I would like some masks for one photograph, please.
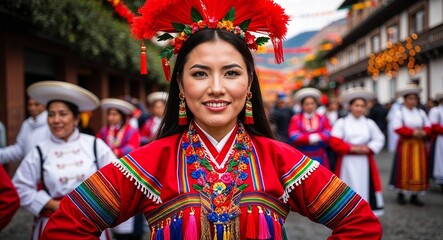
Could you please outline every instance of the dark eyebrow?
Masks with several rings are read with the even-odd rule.
[[[205,70],[209,70],[211,68],[209,67],[204,65],[198,64],[194,64],[196,65],[191,66],[189,70],[193,69],[194,68],[200,68]],[[240,65],[236,64],[228,64],[230,65],[226,65],[221,68],[224,70],[237,67],[241,69],[243,68]]]

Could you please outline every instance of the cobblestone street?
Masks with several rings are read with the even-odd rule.
[[[399,206],[396,202],[396,194],[388,189],[387,185],[392,165],[392,154],[383,151],[377,158],[377,160],[384,187],[385,214],[380,217],[384,230],[383,240],[443,240],[443,195],[438,185],[432,185],[429,193],[421,198],[426,205],[421,208],[409,204],[405,206]],[[307,219],[295,213],[291,213],[286,222],[286,228],[289,239],[304,240],[313,240],[326,239],[332,231],[322,225],[311,222]],[[26,239],[30,239],[30,235],[32,226],[32,215],[21,209],[15,216],[12,222],[0,234],[0,240],[9,239],[17,240]],[[149,239],[149,235],[146,235],[145,239]]]

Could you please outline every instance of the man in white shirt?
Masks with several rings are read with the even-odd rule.
[[[8,146],[4,148],[0,148],[0,164],[4,164],[13,161],[21,161],[25,156],[36,144],[45,140],[49,138],[49,129],[47,123],[47,113],[45,110],[45,105],[38,103],[32,99],[28,99],[27,109],[30,115],[22,124],[18,135],[16,139],[16,144]]]

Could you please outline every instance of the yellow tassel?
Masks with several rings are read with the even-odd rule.
[[[227,240],[230,240],[231,238],[231,229],[230,231],[231,227],[231,225],[230,223],[227,227]]]
[[[223,225],[223,230],[224,228],[223,233],[223,240],[227,240],[228,239],[227,236],[227,232],[226,225]]]
[[[215,223],[214,226],[214,240],[217,240],[217,227]]]

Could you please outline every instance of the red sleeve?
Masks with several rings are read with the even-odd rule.
[[[357,194],[336,176],[320,165],[309,177],[302,181],[300,185],[296,186],[290,194],[290,198],[289,203],[294,210],[309,218],[313,221],[323,224],[333,230],[329,240],[342,239],[381,239],[382,233],[382,228],[378,219],[373,213],[368,203]]]
[[[430,127],[425,127],[422,129],[426,132],[427,136],[430,136],[432,133],[432,128]]]
[[[10,221],[20,206],[20,200],[15,188],[12,183],[8,175],[1,165],[0,167],[0,230],[4,228]]]
[[[281,144],[280,153],[275,156],[276,165],[278,169],[280,181],[284,187],[284,193],[281,200],[291,206],[291,210],[295,211],[318,223],[322,224],[333,230],[331,236],[327,239],[381,239],[382,233],[381,225],[378,219],[373,213],[368,203],[341,180],[327,169],[316,161],[311,160],[296,150]]]
[[[331,148],[339,154],[342,155],[348,154],[349,153],[351,149],[351,145],[347,143],[341,139],[333,136],[331,136],[330,140],[330,144]]]
[[[403,126],[397,129],[395,129],[395,132],[401,136],[404,137],[412,137],[414,130],[414,129]]]
[[[299,127],[299,121],[300,115],[298,114],[299,115],[294,115],[291,119],[290,123],[288,127],[288,134],[291,145],[296,146],[305,145],[309,145],[309,133],[302,133]]]
[[[328,119],[325,115],[321,116],[320,117],[320,118],[323,123],[323,128],[322,132],[319,133],[323,143],[329,143],[331,135],[331,132],[332,128]]]
[[[432,132],[436,134],[442,135],[443,133],[443,126],[438,124],[433,124],[432,127]]]
[[[152,201],[143,195],[136,185],[121,173],[119,169],[112,164],[109,164],[94,174],[61,201],[60,208],[50,218],[40,239],[98,239],[102,231],[107,228],[115,226],[126,220],[143,209],[144,205],[152,203]]]

